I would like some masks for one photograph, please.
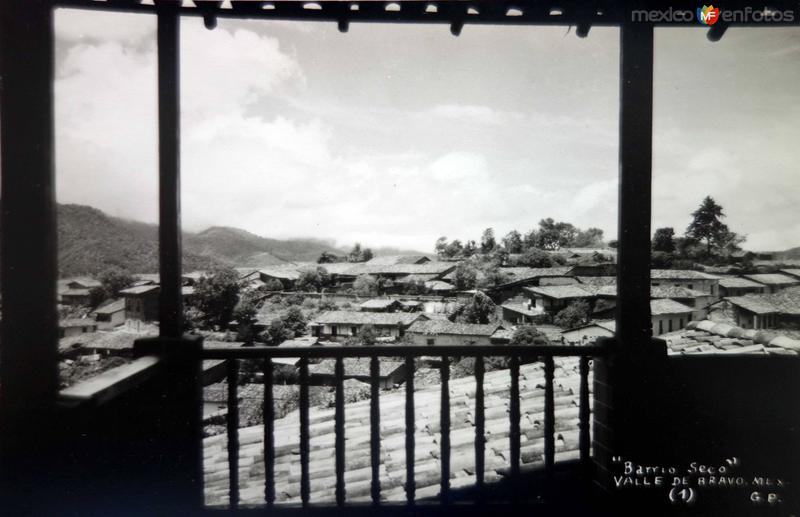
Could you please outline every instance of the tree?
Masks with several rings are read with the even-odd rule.
[[[361,260],[362,262],[366,262],[370,260],[374,257],[374,255],[373,251],[369,248],[364,248],[361,255]]]
[[[572,224],[564,222],[556,222],[551,218],[539,220],[539,230],[537,233],[537,247],[547,250],[558,250],[559,248],[573,245],[578,231]]]
[[[277,279],[273,279],[268,280],[265,284],[264,289],[267,291],[272,291],[277,292],[283,290],[283,284]]]
[[[494,320],[496,316],[496,305],[487,295],[482,292],[477,292],[469,303],[460,305],[454,313],[454,317],[455,321],[466,323],[475,323],[486,324]]]
[[[352,249],[348,255],[347,260],[349,262],[358,262],[362,261],[362,253],[361,244],[357,242],[354,245]]]
[[[618,247],[618,240],[614,239],[607,242],[609,248],[613,249],[617,249]]]
[[[467,258],[472,256],[477,253],[477,246],[475,240],[469,240],[463,247],[462,255]]]
[[[675,251],[674,233],[674,229],[670,227],[666,227],[662,228],[659,228],[655,231],[652,244],[653,251],[671,253]]]
[[[232,314],[233,319],[237,322],[237,340],[242,341],[247,344],[252,344],[254,337],[253,325],[256,321],[257,308],[254,300],[248,296],[243,296],[239,301],[235,307]]]
[[[587,322],[589,318],[589,304],[584,300],[575,300],[568,305],[568,306],[557,313],[554,319],[554,324],[562,328],[567,329],[574,328]]]
[[[377,294],[378,290],[378,281],[372,276],[364,274],[357,277],[353,284],[353,291],[360,296],[373,296]]]
[[[494,236],[494,232],[491,227],[484,230],[481,239],[481,245],[480,245],[482,253],[488,253],[492,251],[496,246],[496,242]]]
[[[320,256],[316,262],[322,264],[327,263],[334,263],[339,262],[339,257],[332,253],[325,250]]]
[[[240,285],[237,272],[231,268],[221,268],[214,271],[209,275],[201,277],[195,287],[195,293],[196,305],[203,315],[205,323],[211,326],[216,325],[223,329],[233,317],[233,312],[239,300]]]
[[[554,266],[554,262],[550,254],[537,248],[528,248],[517,260],[517,264],[524,266],[536,268],[545,268]]]
[[[546,345],[550,344],[547,337],[533,325],[522,325],[517,327],[512,335],[510,342],[511,345]]]
[[[460,240],[456,239],[445,247],[444,256],[451,258],[457,257],[463,254],[463,246]]]
[[[692,213],[693,220],[687,228],[686,232],[686,236],[701,241],[705,240],[706,248],[706,254],[710,256],[713,246],[718,246],[720,241],[729,231],[727,226],[720,221],[725,216],[723,212],[723,208],[714,201],[710,196],[706,196],[697,210]]]
[[[467,290],[472,289],[476,286],[477,270],[470,264],[463,262],[458,264],[454,272],[454,276],[453,283],[457,290]]]
[[[369,324],[365,324],[367,325],[362,325],[358,332],[356,336],[360,345],[369,346],[376,344],[378,335],[373,325]]]
[[[309,292],[310,291],[317,292],[329,284],[329,276],[327,271],[324,267],[318,266],[315,268],[302,271],[301,272],[295,285],[296,285],[297,290]]]
[[[598,247],[603,245],[603,230],[601,229],[592,227],[585,230],[578,230],[573,243],[570,245],[577,247]]]
[[[536,230],[529,230],[525,235],[523,239],[523,246],[524,250],[536,248],[538,241],[538,236]]]
[[[509,276],[498,267],[491,267],[484,272],[484,277],[480,283],[482,287],[495,287],[506,283],[510,281]]]
[[[514,254],[523,252],[523,243],[521,234],[516,230],[511,230],[503,239],[503,246],[508,253],[512,253]]]
[[[260,337],[262,341],[272,346],[276,346],[289,339],[294,338],[294,333],[286,327],[282,319],[276,319],[271,321],[269,326]]]
[[[281,319],[284,327],[293,333],[293,337],[298,337],[303,335],[306,331],[307,323],[306,319],[301,309],[297,306],[293,306],[288,309]]]
[[[118,297],[120,291],[131,286],[134,282],[133,276],[127,271],[123,269],[114,267],[105,270],[100,274],[98,278],[109,297],[114,298]]]
[[[670,269],[673,265],[673,254],[662,251],[653,251],[651,254],[651,268],[656,269]]]
[[[447,237],[443,236],[436,240],[435,246],[435,250],[436,254],[440,256],[444,256],[447,248],[448,243],[447,241]]]

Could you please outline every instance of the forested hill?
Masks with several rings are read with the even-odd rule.
[[[158,268],[158,227],[154,225],[112,217],[93,207],[62,203],[58,206],[59,276],[64,277],[84,274],[95,275],[114,265],[134,272],[156,272]],[[185,271],[200,270],[219,265],[250,267],[262,267],[300,261],[315,261],[324,250],[341,256],[347,252],[324,241],[313,239],[295,239],[283,240],[263,238],[240,229],[225,227],[213,227],[198,233],[183,232],[183,267]]]
[[[84,274],[95,275],[110,267],[116,266],[134,272],[158,272],[158,227],[153,225],[111,217],[99,210],[88,206],[67,204],[58,206],[58,256],[60,277],[65,277]],[[185,248],[182,256],[184,270],[206,269],[224,262],[212,256],[197,254]]]

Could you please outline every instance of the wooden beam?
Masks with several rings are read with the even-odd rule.
[[[0,112],[2,188],[2,207],[0,247],[2,307],[0,376],[2,383],[0,394],[1,464],[6,498],[0,504],[11,514],[16,503],[7,497],[16,498],[17,511],[36,513],[47,502],[24,499],[40,491],[48,474],[47,451],[56,439],[52,418],[58,386],[58,318],[56,310],[57,260],[56,208],[54,186],[53,76],[54,70],[53,21],[50,3],[44,0],[10,0],[3,3],[0,15],[0,46],[2,50]]]
[[[180,208],[180,119],[179,46],[179,20],[177,4],[162,2],[158,4],[157,29],[158,61],[159,164],[159,225],[160,279],[161,285],[159,305],[160,336],[176,338],[182,335],[181,259],[182,252]]]
[[[629,349],[646,346],[652,338],[650,304],[650,258],[652,153],[653,61],[653,25],[629,22],[622,25],[620,32],[621,49],[620,70],[619,210],[618,219],[617,326],[616,334],[621,347]]]

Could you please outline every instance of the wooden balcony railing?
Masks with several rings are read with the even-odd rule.
[[[286,348],[254,347],[230,349],[203,349],[202,359],[227,359],[227,453],[230,508],[236,508],[240,505],[239,484],[239,403],[237,394],[240,361],[263,360],[264,398],[263,402],[264,462],[265,475],[264,503],[271,506],[276,503],[273,379],[273,358],[299,357],[299,424],[300,500],[304,506],[310,504],[309,443],[309,359],[335,359],[334,379],[335,393],[335,504],[340,507],[346,503],[345,468],[345,446],[344,358],[370,358],[370,430],[371,502],[375,505],[381,504],[380,463],[380,411],[379,368],[381,358],[404,358],[406,368],[405,383],[405,459],[406,475],[405,492],[408,505],[415,503],[415,397],[414,382],[415,360],[423,356],[441,358],[439,369],[441,398],[439,454],[441,482],[438,500],[442,503],[450,502],[450,366],[452,358],[474,358],[475,394],[474,420],[475,430],[475,488],[479,498],[484,486],[485,423],[484,404],[484,358],[501,356],[510,358],[509,421],[509,478],[512,483],[520,479],[521,434],[520,429],[520,363],[544,362],[544,470],[545,488],[553,478],[555,451],[554,357],[578,357],[579,391],[578,397],[579,459],[583,474],[589,472],[590,458],[590,431],[589,374],[591,358],[605,356],[608,350],[602,346],[518,346],[508,345],[431,347],[390,345],[385,346]]]

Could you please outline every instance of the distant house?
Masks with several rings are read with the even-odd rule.
[[[500,324],[476,324],[454,323],[447,320],[420,320],[411,325],[408,329],[408,333],[415,345],[450,346],[459,345],[491,345],[491,336],[499,329],[504,327]]]
[[[89,318],[75,318],[73,319],[67,319],[59,321],[59,338],[62,338],[76,336],[82,334],[96,331],[98,326],[94,320]]]
[[[65,285],[70,289],[91,289],[103,286],[100,281],[93,279],[89,277],[77,277],[79,278],[70,279]]]
[[[780,273],[797,279],[800,280],[800,268],[789,268],[787,269],[782,269],[778,272]]]
[[[132,286],[149,285],[160,285],[160,273],[140,273],[135,275],[136,280]]]
[[[773,328],[780,326],[795,328],[800,328],[800,287],[791,287],[775,293],[765,294],[750,294],[742,296],[724,298],[733,306],[735,324],[746,329],[758,329]]]
[[[383,256],[375,257],[365,263],[368,265],[378,265],[380,266],[402,264],[422,264],[431,262],[430,258],[424,255],[394,255],[390,256]]]
[[[522,303],[508,303],[501,306],[502,319],[506,322],[517,325],[528,324],[534,323],[536,317],[542,314],[529,310],[529,305]]]
[[[125,307],[126,309],[125,299],[121,298],[102,305],[94,310],[89,316],[93,316],[98,328],[102,330],[108,330],[125,323],[126,315]]]
[[[309,336],[305,337],[299,337],[287,340],[279,344],[278,347],[288,348],[292,347],[303,348],[314,346],[322,346],[317,337]],[[299,357],[276,357],[271,360],[275,369],[293,369],[297,367],[300,361]]]
[[[579,248],[566,248],[559,250],[562,255],[566,257],[568,261],[584,259],[590,259],[599,262],[607,262],[616,263],[617,259],[617,252],[615,249],[607,248]]]
[[[388,360],[380,360],[379,365],[379,385],[381,389],[391,388],[398,384],[404,382],[406,374],[404,362]],[[353,379],[368,383],[371,381],[370,358],[345,358],[343,361],[344,379]],[[309,379],[311,384],[331,386],[336,383],[335,369],[336,361],[332,359],[327,359],[309,368]]]
[[[158,320],[160,286],[156,285],[142,285],[144,286],[131,287],[120,291],[120,295],[124,297],[125,301],[126,319],[144,321],[153,321]]]
[[[578,276],[611,276],[616,275],[617,267],[616,263],[612,262],[595,262],[587,261],[587,259],[582,259],[572,265],[571,274]]]
[[[719,297],[719,277],[698,271],[688,270],[677,270],[653,269],[651,272],[651,286],[666,286],[685,287],[689,289],[693,289],[707,293],[715,297]]]
[[[276,280],[280,282],[284,289],[292,289],[299,278],[301,274],[296,269],[288,268],[276,268],[265,268],[259,269],[259,275],[261,280],[265,283]]]
[[[196,284],[201,278],[205,277],[207,273],[203,271],[194,271],[192,272],[185,273],[181,275],[182,281],[184,286],[192,286]]]
[[[447,296],[451,294],[455,291],[455,286],[445,281],[439,280],[433,280],[431,281],[426,281],[424,285],[426,289],[432,292],[436,295],[443,296]]]
[[[596,290],[575,284],[577,285],[556,285],[550,286],[528,287],[523,288],[530,300],[529,310],[534,313],[538,314],[547,313],[554,314],[568,306],[571,302],[582,299],[587,300],[593,298],[596,294]]]
[[[776,292],[789,287],[800,285],[800,278],[780,273],[763,273],[761,274],[756,274],[744,275],[744,278],[765,285],[766,287],[764,292],[767,294]]]
[[[347,311],[328,311],[319,315],[310,322],[309,326],[314,336],[318,337],[333,338],[356,336],[364,325],[371,325],[379,336],[386,337],[403,337],[407,328],[415,321],[426,316],[422,313],[412,313],[398,312],[394,313]]]
[[[721,277],[719,281],[720,296],[724,297],[737,296],[741,296],[747,294],[760,294],[766,292],[766,287],[765,285],[746,278],[734,277]]]
[[[87,306],[91,304],[91,296],[90,289],[78,288],[66,288],[59,293],[60,302],[65,305],[76,306]]]
[[[401,304],[398,300],[389,298],[377,298],[368,300],[360,304],[359,309],[365,312],[394,312],[401,308]]]
[[[664,285],[660,286],[651,286],[651,299],[671,299],[694,309],[690,318],[694,320],[700,320],[705,319],[708,314],[709,306],[716,301],[718,301],[717,297],[713,296],[706,292],[696,290],[685,287],[680,287]]]
[[[606,321],[594,321],[588,324],[571,329],[566,330],[562,332],[563,341],[570,344],[587,344],[593,342],[599,337],[614,337],[616,330],[616,323],[613,319]]]
[[[402,311],[409,312],[416,312],[424,310],[424,302],[417,300],[399,300],[400,307]]]
[[[651,301],[652,331],[654,336],[682,329],[691,320],[694,309],[671,299],[657,299]]]

